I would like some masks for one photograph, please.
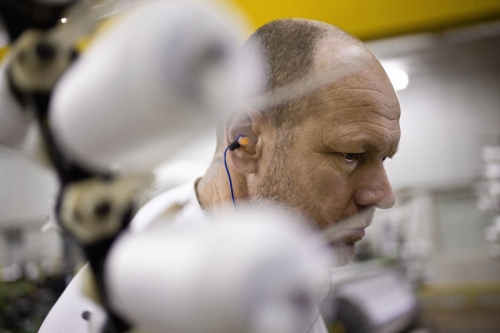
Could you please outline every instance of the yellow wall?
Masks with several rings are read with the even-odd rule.
[[[500,0],[233,0],[249,17],[255,28],[275,19],[287,17],[298,17],[318,20],[334,24],[356,36],[362,39],[369,39],[390,36],[405,33],[433,30],[478,21],[500,18]]]

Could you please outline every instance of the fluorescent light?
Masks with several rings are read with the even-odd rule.
[[[409,81],[408,75],[403,70],[396,68],[392,68],[387,66],[383,66],[393,86],[396,91],[405,89],[408,85]]]
[[[68,22],[67,21],[67,18],[61,18],[61,22],[64,23]]]

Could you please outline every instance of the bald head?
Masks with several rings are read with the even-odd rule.
[[[325,23],[311,20],[299,19],[283,19],[270,22],[257,30],[247,41],[242,47],[243,51],[249,47],[258,47],[263,54],[265,63],[266,74],[265,87],[267,91],[290,84],[295,81],[300,79],[305,75],[311,72],[316,58],[316,54],[325,41],[335,44],[338,48],[337,50],[329,49],[334,52],[329,56],[335,57],[343,48],[354,45],[364,48],[361,42],[340,29]]]
[[[280,89],[290,92],[284,100],[262,110],[277,129],[283,127],[290,129],[307,116],[307,103],[314,95],[316,89],[312,88],[307,79],[319,71],[326,69],[340,72],[344,71],[347,64],[350,71],[359,67],[358,60],[354,60],[354,57],[375,58],[362,42],[340,29],[325,23],[311,20],[299,19],[284,19],[271,22],[263,26],[254,33],[241,48],[243,52],[251,48],[259,48],[264,60],[265,77],[263,86],[266,93],[272,93]],[[302,90],[298,94],[294,89]],[[315,80],[317,84],[321,80]]]
[[[362,42],[340,29],[329,24],[317,21],[302,19],[282,19],[268,23],[257,30],[242,46],[241,51],[252,53],[256,50],[262,55],[264,69],[262,98],[258,98],[258,102],[253,106],[263,113],[284,138],[293,136],[293,129],[307,117],[312,115],[315,108],[311,107],[316,101],[320,92],[326,87],[336,83],[341,84],[342,80],[356,72],[365,71],[378,67],[382,68],[375,56],[364,46]],[[224,134],[221,126],[217,131],[218,152],[224,146]]]

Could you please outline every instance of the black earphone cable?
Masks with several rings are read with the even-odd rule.
[[[225,168],[228,178],[229,182],[229,186],[232,200],[234,207],[237,213],[238,213],[237,207],[234,195],[233,184],[232,186],[232,181],[228,167],[226,158],[227,152],[230,148],[231,145],[230,145],[225,149],[224,154],[224,162]],[[233,148],[232,150],[234,150]]]

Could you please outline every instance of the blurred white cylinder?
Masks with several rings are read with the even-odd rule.
[[[142,233],[123,236],[113,248],[107,260],[106,271],[107,284],[112,305],[117,312],[138,326],[154,332],[227,333],[241,332],[262,333],[304,333],[312,324],[318,312],[313,303],[319,288],[323,288],[327,274],[325,257],[318,247],[313,246],[310,239],[291,223],[277,222],[280,218],[267,214],[258,216],[254,214],[243,221],[230,220],[202,227],[191,228],[167,226],[157,226]]]
[[[9,62],[8,60],[4,60],[0,68],[0,144],[14,148],[21,147],[27,135],[30,125],[32,117],[30,117],[28,110],[24,110],[19,103],[14,97],[8,85],[6,72]]]
[[[224,24],[214,15],[191,4],[169,1],[156,1],[141,6],[128,14],[96,40],[74,65],[64,75],[56,87],[51,104],[50,116],[57,140],[64,152],[82,164],[99,169],[120,168],[124,173],[148,171],[201,130],[213,125],[234,109],[253,81],[248,75],[248,64],[238,56],[238,44]]]

